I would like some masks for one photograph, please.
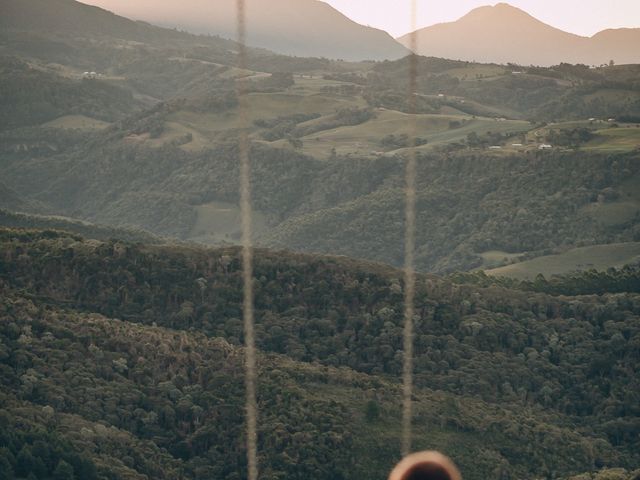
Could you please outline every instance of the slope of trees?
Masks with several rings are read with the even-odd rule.
[[[587,207],[596,205],[602,192],[618,192],[624,182],[640,174],[635,154],[602,155],[568,152],[508,156],[462,151],[453,153],[434,153],[419,157],[418,180],[418,268],[439,273],[471,269],[482,265],[481,253],[491,250],[540,255],[560,247],[640,240],[637,222],[632,220],[611,227],[583,213]],[[1,163],[6,177],[28,198],[35,198],[50,205],[53,211],[97,223],[119,226],[136,226],[160,235],[188,239],[196,221],[196,207],[213,201],[238,202],[237,149],[232,142],[193,154],[169,142],[157,149],[127,141],[128,134],[158,136],[176,105],[169,104],[129,119],[97,135],[68,147],[59,142],[59,154],[39,153],[35,144],[29,153],[11,150],[20,141],[8,134],[0,138],[8,150]],[[399,265],[402,261],[403,178],[401,158],[358,159],[337,157],[322,161],[289,150],[254,144],[252,151],[252,176],[254,207],[269,216],[269,230],[259,239],[264,245],[305,251],[341,254]],[[275,125],[268,132],[276,137],[294,134],[296,119],[259,120],[260,125]]]
[[[115,87],[101,81],[88,79],[73,81],[31,67],[19,59],[8,57],[0,57],[0,130],[39,124],[64,115],[79,114],[106,121],[115,121],[134,111],[137,103],[133,98],[130,91]]]
[[[243,410],[242,351],[219,339],[209,339],[197,333],[131,324],[48,305],[5,291],[0,309],[0,351],[3,357],[0,393],[3,402],[0,462],[18,478],[83,478],[242,478],[246,475],[243,438]],[[339,369],[297,363],[281,356],[261,355],[259,388],[260,412],[259,452],[263,478],[383,479],[398,457],[400,388],[386,380]],[[558,467],[561,472],[579,471],[592,461],[619,464],[615,451],[605,440],[578,435],[565,427],[552,425],[553,416],[527,408],[497,408],[470,398],[416,391],[417,448],[442,448],[455,457],[468,478],[477,479],[499,474],[505,478],[521,478]],[[554,444],[560,437],[577,463],[568,465]],[[536,438],[536,449],[527,449],[525,440]],[[372,405],[379,415],[368,415]]]
[[[496,277],[488,276],[483,272],[463,273],[457,272],[449,277],[456,283],[477,285],[483,287],[500,286],[511,289],[518,289],[530,291],[541,292],[552,295],[578,296],[583,295],[602,295],[606,293],[622,293],[627,292],[640,293],[640,267],[636,265],[628,265],[620,269],[611,268],[606,271],[591,270],[584,272],[552,277],[548,279],[539,274],[534,281],[520,281],[504,277]]]
[[[620,465],[632,465],[638,445],[638,354],[640,298],[634,293],[607,294],[602,296],[558,297],[491,286],[458,285],[432,277],[420,278],[417,302],[415,384],[457,395],[480,398],[491,404],[534,409],[552,417],[558,426],[569,424],[582,435],[595,436],[613,445]],[[39,302],[98,313],[146,325],[156,324],[178,330],[194,330],[242,344],[240,263],[237,249],[203,251],[173,247],[140,247],[119,243],[91,243],[59,233],[5,231],[2,235],[0,273],[4,288],[21,291]],[[381,266],[328,257],[312,257],[260,251],[256,267],[256,295],[258,346],[265,351],[283,354],[298,361],[315,362],[332,367],[345,367],[394,381],[402,371],[402,289],[400,272]],[[594,465],[612,461],[593,458]]]
[[[100,478],[170,478],[241,477],[244,470],[242,352],[241,301],[239,252],[235,249],[207,250],[178,247],[146,247],[117,242],[96,242],[53,231],[4,230],[0,234],[0,337],[2,421],[13,434],[0,437],[0,459],[24,474],[44,478],[56,471],[65,478],[93,478],[77,474],[83,468]],[[491,286],[458,285],[435,277],[420,277],[416,326],[416,448],[441,448],[451,453],[462,466],[466,479],[556,477],[604,467],[633,467],[638,461],[638,352],[640,301],[637,294],[606,294],[602,296],[558,297]],[[387,267],[344,259],[258,251],[256,267],[257,337],[263,353],[260,360],[261,460],[266,478],[383,478],[395,459],[399,420],[402,320],[402,273]],[[23,468],[28,454],[42,459],[44,470],[35,459],[29,472]],[[48,444],[49,458],[38,446]]]
[[[90,238],[100,240],[118,239],[130,242],[153,244],[161,243],[160,239],[149,233],[141,230],[110,227],[92,224],[62,217],[36,215],[32,215],[20,213],[14,213],[0,208],[0,224],[4,227],[19,228],[59,230],[76,234],[81,235],[85,238]]]
[[[639,237],[637,222],[631,221],[612,227],[607,227],[582,213],[584,208],[595,203],[599,193],[610,184],[616,191],[623,182],[638,173],[634,155],[606,158],[567,153],[538,157],[506,157],[460,153],[447,155],[425,155],[419,159],[418,176],[418,264],[422,269],[438,272],[472,269],[482,264],[479,253],[491,250],[540,253],[564,245],[575,245],[610,242],[617,238],[633,241]],[[359,176],[374,175],[384,164],[389,170],[377,188],[357,197],[291,216],[272,230],[267,238],[270,245],[318,252],[337,253],[400,265],[402,261],[403,203],[401,164],[398,160],[381,159]],[[347,181],[338,183],[344,191],[350,191]],[[361,165],[352,163],[356,169]]]
[[[496,117],[505,115],[533,120],[560,120],[633,116],[640,114],[640,84],[638,80],[638,66],[632,65],[594,70],[585,65],[575,65],[563,64],[549,68],[525,68],[514,65],[503,66],[493,65],[494,73],[473,73],[473,67],[483,67],[479,64],[434,58],[418,57],[418,92],[422,94],[441,94],[462,97],[496,109]],[[372,103],[395,108],[402,104],[402,93],[406,97],[406,87],[409,76],[409,62],[406,58],[392,62],[385,62],[377,64],[368,78],[366,96]],[[623,91],[627,95],[619,97],[593,95],[597,93]],[[460,77],[450,72],[465,68],[469,69],[470,74]],[[389,99],[394,93],[398,95],[398,105],[382,101],[385,97]],[[466,111],[472,105],[462,105],[458,102],[455,107]],[[477,114],[470,109],[468,114]],[[517,75],[511,72],[520,71]]]

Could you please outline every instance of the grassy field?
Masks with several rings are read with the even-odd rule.
[[[245,77],[251,77],[257,73],[250,70],[244,69],[240,69],[235,67],[231,67],[223,73],[218,76],[224,79],[230,78]]]
[[[466,114],[488,117],[503,117],[511,119],[521,119],[522,115],[516,111],[506,108],[495,106],[491,106],[479,103],[475,101],[457,97],[459,98],[454,98],[456,108],[464,112],[470,112]]]
[[[185,150],[195,152],[199,151],[205,148],[211,148],[215,146],[215,141],[219,133],[234,126],[235,117],[228,120],[212,115],[207,115],[191,114],[191,112],[181,112],[172,115],[173,121],[165,122],[163,134],[157,138],[145,140],[148,145],[154,147],[160,147],[166,143],[183,138],[188,134],[191,134],[193,140],[180,146]]]
[[[636,125],[630,125],[617,128],[609,128],[595,131],[596,137],[583,147],[585,150],[594,151],[605,153],[622,153],[632,151],[640,151],[640,128]]]
[[[334,80],[328,80],[321,77],[323,76],[298,76],[294,78],[296,84],[288,89],[293,93],[306,95],[322,93],[322,90],[326,87],[334,87],[344,85],[354,85],[352,83]]]
[[[150,146],[159,146],[190,133],[193,137],[192,141],[181,146],[184,150],[195,151],[214,146],[221,134],[237,127],[238,122],[237,109],[216,113],[204,113],[185,110],[181,110],[169,115],[162,135],[156,139],[146,140]],[[252,124],[255,120],[268,119],[300,113],[308,114],[315,113],[322,115],[330,115],[342,108],[364,106],[364,100],[358,100],[354,98],[343,98],[320,94],[307,95],[291,93],[258,93],[249,95],[249,104],[248,121]]]
[[[447,104],[439,114],[417,116],[418,136],[427,140],[427,144],[419,147],[419,151],[427,151],[454,142],[462,142],[472,131],[481,137],[489,132],[508,134],[527,132],[525,147],[512,147],[510,143],[521,143],[520,139],[506,142],[502,146],[505,154],[534,148],[545,141],[550,129],[591,128],[597,136],[582,147],[586,150],[610,153],[631,151],[640,148],[640,129],[633,125],[610,129],[608,123],[585,120],[551,124],[532,131],[530,122],[513,119],[519,117],[519,113],[485,106],[461,97],[445,97]],[[281,93],[253,93],[249,95],[248,121],[252,124],[256,121],[290,116],[294,114],[317,114],[323,117],[301,124],[301,127],[327,122],[328,117],[345,108],[367,108],[367,102],[359,95],[345,95],[324,91],[326,87],[353,85],[346,82],[325,79],[320,75],[297,75],[293,86]],[[314,133],[302,138],[303,144],[301,152],[319,159],[331,157],[332,153],[368,157],[405,153],[403,148],[393,150],[380,144],[385,135],[410,135],[409,114],[381,108],[376,111],[376,117],[360,125],[339,127]],[[182,149],[193,152],[212,147],[224,136],[237,125],[237,110],[215,113],[205,113],[183,110],[173,113],[168,117],[163,134],[158,139],[142,139],[150,145],[159,147],[168,142],[179,141]],[[488,65],[468,65],[448,72],[472,78],[481,74],[485,79],[504,74],[505,67]],[[262,130],[252,125],[251,138],[262,143]],[[271,145],[284,148],[293,148],[287,140],[277,140]],[[617,205],[624,217],[634,210],[630,206]],[[449,123],[454,121],[462,123],[459,128],[450,128]],[[478,116],[474,117],[464,112],[470,109]],[[610,94],[621,95],[627,93],[614,91]],[[438,94],[425,96],[439,98]],[[191,141],[184,141],[188,134]]]
[[[372,156],[388,153],[401,153],[401,149],[393,152],[381,146],[380,141],[387,134],[401,135],[410,133],[409,115],[398,111],[378,109],[375,118],[361,125],[340,127],[315,133],[303,138],[304,153],[320,158],[327,158],[333,149],[340,155]],[[340,109],[351,107],[365,108],[367,103],[359,96],[345,97],[338,95],[319,93],[322,86],[342,83],[316,78],[297,79],[297,85],[285,93],[258,93],[249,95],[249,120],[252,124],[256,120],[288,116],[298,113],[330,116]],[[479,117],[475,118],[464,114],[456,114],[456,109],[449,109],[453,114],[433,115],[418,115],[417,119],[419,136],[428,140],[428,144],[420,148],[427,151],[435,146],[462,140],[472,131],[482,136],[488,132],[507,133],[525,131],[529,126],[528,122],[514,120],[498,121],[492,118]],[[181,146],[184,150],[194,151],[213,146],[220,134],[236,127],[238,113],[234,110],[218,113],[203,113],[181,110],[170,115],[162,135],[156,139],[146,140],[151,146],[159,146],[190,133],[194,140]],[[325,117],[300,124],[304,126],[325,122]],[[453,121],[461,122],[462,127],[452,129],[448,124]],[[274,141],[274,145],[288,147],[288,141]],[[253,138],[260,141],[260,136],[256,133]]]
[[[340,155],[375,156],[375,155],[403,153],[404,149],[392,150],[385,149],[380,142],[383,137],[390,134],[397,135],[411,134],[410,115],[392,110],[378,109],[376,118],[362,124],[354,126],[345,126],[316,133],[303,138],[303,153],[319,158],[327,158],[333,149]],[[419,147],[419,150],[426,151],[431,149],[435,146],[463,140],[470,132],[475,132],[479,135],[483,135],[490,131],[494,132],[509,133],[522,131],[528,128],[528,122],[518,121],[498,121],[487,118],[473,118],[466,115],[417,115],[418,136],[429,141],[426,145]],[[454,128],[448,127],[451,121],[457,121],[462,123],[462,127]],[[281,141],[277,143],[284,146],[285,142]]]
[[[311,95],[305,95],[287,92],[285,93],[253,94],[249,96],[249,114],[251,120],[274,118],[280,116],[286,116],[297,113],[318,113],[323,115],[330,114],[341,108],[351,107],[355,106],[360,107],[366,106],[363,99],[352,97],[342,97],[318,93]]]
[[[502,251],[492,250],[494,251],[488,251],[480,254],[483,260],[483,268],[486,269],[496,268],[517,259],[522,256],[522,254],[516,253],[509,253]]]
[[[586,128],[592,131],[594,138],[588,142],[579,147],[583,150],[604,153],[626,153],[632,151],[636,151],[640,149],[640,124],[623,124],[613,129],[612,124],[605,119],[597,119],[593,121],[586,119],[555,123],[551,123],[543,127],[532,129],[527,133],[526,139],[528,143],[533,143],[537,144],[545,142],[551,130],[559,131],[580,128]]]
[[[109,123],[82,115],[66,115],[42,124],[43,127],[67,129],[94,130],[98,130],[108,127]]]
[[[206,244],[239,243],[241,232],[241,225],[240,210],[238,206],[234,204],[223,202],[213,202],[196,207],[197,215],[197,219],[189,237],[190,240]],[[254,236],[258,236],[267,229],[267,223],[265,215],[257,211],[253,211],[252,226]]]
[[[521,280],[533,280],[538,274],[542,274],[546,277],[574,272],[594,269],[599,270],[605,270],[611,267],[617,268],[640,261],[640,242],[627,243],[604,245],[599,245],[572,249],[562,254],[539,257],[531,260],[485,271],[488,275],[509,277]]]
[[[461,80],[468,80],[485,79],[502,76],[508,70],[504,66],[485,64],[469,64],[471,65],[447,70],[445,73]]]
[[[354,84],[347,82],[326,79],[319,75],[294,75],[295,84],[282,93],[253,93],[249,95],[248,121],[252,124],[251,140],[262,142],[262,130],[252,125],[256,120],[266,120],[298,114],[318,114],[322,117],[298,125],[302,127],[325,123],[333,119],[328,118],[343,108],[368,108],[367,102],[358,94],[345,95],[324,90],[328,88]],[[473,132],[481,136],[491,132],[511,134],[528,131],[531,127],[529,122],[518,120],[503,120],[518,117],[519,113],[482,105],[462,97],[446,97],[447,104],[439,114],[417,115],[418,136],[428,141],[418,149],[428,151],[436,147],[465,140],[468,134]],[[381,145],[381,139],[387,135],[407,135],[411,134],[409,114],[381,108],[376,111],[376,118],[360,125],[339,127],[314,133],[302,138],[303,143],[302,152],[317,158],[327,158],[334,152],[339,155],[352,155],[366,157],[403,153],[403,147],[396,150]],[[212,113],[182,110],[169,114],[163,134],[155,139],[140,139],[149,145],[159,147],[168,142],[178,141],[182,149],[193,152],[212,147],[231,130],[237,127],[237,111],[232,109],[224,112]],[[504,66],[471,65],[459,68],[452,73],[476,79],[476,75],[486,78],[504,75]],[[270,144],[284,148],[293,148],[287,140],[278,140]],[[457,128],[450,128],[450,121],[462,124]],[[424,95],[439,100],[439,95]],[[471,109],[476,117],[464,112]],[[190,134],[191,141],[183,141]]]

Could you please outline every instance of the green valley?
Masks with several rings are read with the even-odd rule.
[[[231,212],[237,205],[233,140],[238,123],[234,78],[246,78],[253,150],[254,200],[261,217],[256,242],[264,246],[347,255],[400,265],[401,259],[402,162],[409,146],[410,126],[406,92],[408,60],[360,63],[289,57],[251,49],[248,70],[240,71],[234,66],[233,43],[215,37],[193,36],[105,16],[113,33],[92,44],[92,54],[102,62],[88,67],[89,57],[61,58],[62,47],[84,52],[77,38],[92,37],[86,28],[59,24],[54,31],[56,50],[26,50],[25,41],[50,44],[54,39],[34,35],[34,25],[21,18],[5,34],[4,53],[21,57],[5,57],[4,64],[46,90],[61,89],[74,106],[70,110],[57,100],[46,117],[6,125],[0,139],[2,179],[20,192],[21,201],[40,206],[30,213],[54,214],[117,227],[140,228],[163,237],[214,244],[234,242],[230,219],[212,213],[208,205],[225,204]],[[482,267],[485,251],[498,250],[525,260],[573,248],[638,241],[635,200],[624,200],[625,183],[638,178],[638,67],[634,65],[593,68],[564,64],[549,68],[492,65],[419,57],[416,126],[420,168],[418,263],[420,269],[439,273]],[[9,95],[10,109],[26,110],[19,96]],[[83,68],[98,69],[97,78],[78,80]],[[108,118],[101,106],[106,100],[112,112]],[[17,212],[15,201],[0,206]],[[38,102],[27,108],[42,110]]]

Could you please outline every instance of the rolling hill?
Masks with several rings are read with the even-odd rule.
[[[163,241],[155,236],[139,229],[134,229],[107,227],[64,217],[39,215],[35,214],[14,213],[4,208],[0,208],[0,225],[7,227],[29,229],[56,230],[68,232],[73,234],[82,235],[85,239],[108,240],[116,238],[131,242],[151,244],[157,244]],[[2,191],[0,186],[0,206],[2,206]],[[11,210],[22,210],[22,208],[18,207]]]
[[[98,37],[113,37],[125,40],[149,43],[184,40],[188,41],[192,36],[188,34],[158,27],[142,22],[136,22],[108,11],[73,0],[0,0],[0,28],[4,31],[10,30],[17,31],[37,31],[45,35],[49,33],[72,33]],[[206,43],[207,39],[201,39],[202,43]]]
[[[548,254],[558,248],[637,240],[636,197],[626,197],[627,183],[639,177],[634,151],[639,129],[633,124],[614,127],[607,122],[585,120],[543,125],[521,118],[536,113],[573,117],[582,101],[586,113],[634,112],[633,67],[530,69],[518,76],[499,66],[421,58],[419,79],[421,113],[416,116],[420,135],[419,204],[418,268],[439,273],[481,267],[485,252],[499,250],[530,257]],[[249,93],[257,240],[261,245],[315,252],[337,253],[399,265],[401,261],[402,156],[406,150],[407,121],[402,82],[406,80],[406,59],[374,65],[341,66],[339,62],[327,64],[324,75],[289,74],[280,85],[271,78],[254,75]],[[212,93],[173,98],[102,129],[76,131],[65,127],[75,125],[66,115],[45,126],[10,130],[0,136],[2,174],[26,198],[51,205],[50,212],[103,225],[141,228],[158,235],[209,243],[232,243],[237,240],[237,152],[233,143],[237,109],[231,83],[222,78],[209,84]],[[606,87],[615,78],[616,96],[605,104],[585,99],[594,92],[612,93]],[[550,152],[541,152],[537,146],[549,137],[564,143]],[[613,210],[627,212],[616,221],[603,224],[598,218]],[[592,140],[574,147],[572,136],[576,130]],[[186,77],[198,79],[203,71],[182,69]],[[171,97],[173,83],[156,82]],[[581,79],[581,89],[572,86],[571,79]],[[224,76],[233,70],[212,70]],[[478,82],[476,71],[486,76]],[[158,71],[167,65],[159,60]],[[153,80],[142,86],[153,88]]]
[[[159,479],[242,478],[245,471],[243,439],[243,363],[239,250],[129,244],[119,241],[100,242],[52,231],[0,229],[0,396],[1,402],[0,463],[22,478],[35,470],[44,479],[62,460],[71,466],[76,478]],[[453,456],[467,479],[563,477],[617,467],[599,478],[629,480],[638,461],[638,291],[559,297],[514,289],[455,284],[446,279],[419,275],[417,295],[415,381],[415,448],[439,448]],[[382,265],[342,258],[257,250],[255,267],[256,315],[259,352],[260,464],[266,478],[384,479],[399,455],[402,354],[402,272]]]
[[[31,78],[47,74],[74,80],[84,79],[84,72],[96,72],[94,86],[124,87],[132,91],[135,100],[149,106],[179,96],[200,95],[226,87],[227,94],[233,88],[233,79],[239,77],[268,78],[272,73],[291,72],[315,72],[333,68],[337,63],[327,59],[294,57],[281,55],[262,49],[248,48],[248,71],[237,69],[237,44],[233,41],[210,35],[195,35],[124,18],[102,9],[72,0],[0,0],[0,53],[2,64],[17,62],[13,57],[29,65]],[[65,88],[74,89],[69,83]]]
[[[259,47],[290,55],[350,60],[375,60],[396,59],[406,55],[408,51],[384,31],[357,24],[326,3],[316,0],[251,0],[247,3],[248,23],[247,28],[249,45]],[[110,8],[119,14],[169,27],[177,27],[183,30],[221,36],[227,38],[236,38],[236,16],[234,0],[217,0],[213,2],[202,0],[189,0],[185,2],[175,2],[171,0],[137,0],[133,2],[122,0],[116,1],[88,0],[84,2]]]
[[[506,3],[500,3],[494,6],[486,6],[475,9],[457,21],[430,26],[419,30],[417,53],[423,55],[490,63],[513,63],[521,65],[531,65],[548,66],[563,63],[580,63],[590,65],[600,65],[613,60],[619,64],[640,63],[640,54],[637,47],[640,43],[640,29],[614,29],[601,32],[590,38],[568,33],[543,23],[521,10]],[[410,33],[398,39],[403,45],[410,45]]]
[[[21,127],[37,125],[65,116],[91,117],[97,121],[109,122],[121,119],[141,108],[143,104],[134,98],[131,91],[119,87],[105,82],[92,79],[72,79],[62,76],[57,72],[35,66],[16,58],[0,56],[0,89],[4,94],[0,100],[0,131]]]

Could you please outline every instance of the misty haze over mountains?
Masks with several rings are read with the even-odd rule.
[[[500,3],[495,6],[489,6],[477,8],[456,22],[438,24],[418,31],[418,53],[422,55],[481,62],[504,63],[517,63],[523,65],[551,66],[561,63],[580,63],[592,65],[599,65],[613,60],[619,64],[638,63],[640,59],[640,29],[611,29],[603,31],[590,38],[568,33],[543,23],[525,12],[506,3]],[[410,34],[397,39],[406,46],[410,45]]]
[[[599,65],[614,60],[617,64],[640,63],[640,29],[611,29],[603,31],[589,38],[569,33],[545,24],[523,11],[502,2],[494,6],[479,7],[457,21],[419,29],[418,54],[470,61],[548,66],[564,62]],[[248,44],[291,55],[322,57],[349,60],[394,60],[406,55],[410,42],[408,34],[396,41],[384,31],[357,24],[326,3],[316,0],[249,0],[248,5]],[[125,16],[191,32],[218,35],[227,38],[236,38],[235,0],[187,0],[183,2],[168,0],[90,0],[89,3],[108,9]]]
[[[247,23],[248,44],[294,56],[340,58],[346,60],[374,60],[397,59],[407,55],[409,51],[392,38],[387,32],[357,24],[326,3],[315,0],[247,0]],[[93,0],[88,3],[112,10],[121,15],[169,27],[175,27],[195,33],[219,35],[223,37],[236,39],[236,0],[189,0],[182,2],[171,0]]]

